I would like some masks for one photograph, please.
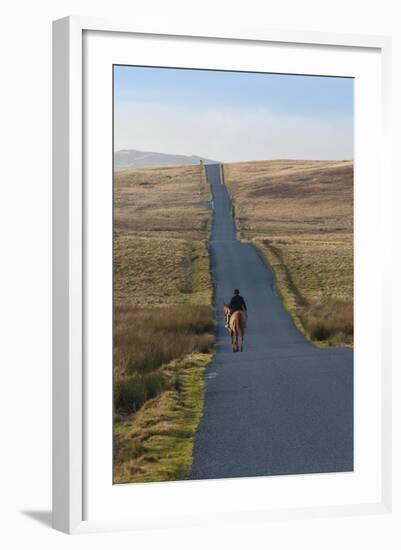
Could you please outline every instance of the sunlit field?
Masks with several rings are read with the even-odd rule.
[[[156,481],[166,479],[184,479],[190,467],[194,431],[199,423],[203,394],[203,372],[212,355],[214,343],[214,331],[210,267],[206,243],[211,226],[210,191],[200,166],[139,169],[116,172],[114,186],[114,454],[114,482]]]
[[[240,238],[252,242],[266,259],[274,270],[277,284],[285,305],[299,328],[306,336],[319,345],[352,345],[353,339],[353,163],[349,161],[292,161],[282,160],[228,164],[224,165],[224,178],[234,203],[234,213]]]

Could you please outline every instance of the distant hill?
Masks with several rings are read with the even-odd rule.
[[[185,155],[178,155],[153,152],[148,152],[136,150],[120,150],[114,153],[114,166],[116,170],[119,170],[134,167],[161,166],[180,165],[190,165],[199,164],[201,159],[206,164],[217,162],[205,158],[194,155],[189,156]]]

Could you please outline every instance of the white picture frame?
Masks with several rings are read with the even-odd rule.
[[[91,425],[87,423],[86,331],[84,302],[86,293],[85,266],[88,261],[86,234],[84,172],[84,83],[83,58],[85,53],[84,33],[108,33],[109,41],[118,36],[146,36],[148,40],[156,40],[161,37],[177,37],[184,42],[194,40],[211,46],[218,41],[229,43],[287,44],[295,47],[312,48],[316,46],[339,48],[351,52],[360,49],[375,51],[380,58],[381,113],[379,122],[381,130],[379,138],[381,146],[380,183],[382,202],[379,217],[383,234],[390,232],[391,190],[391,174],[389,136],[390,118],[390,81],[391,43],[388,37],[341,35],[310,32],[236,29],[158,28],[150,29],[124,22],[116,22],[77,17],[69,17],[54,22],[53,44],[53,528],[69,533],[121,529],[137,529],[154,520],[145,513],[140,521],[133,517],[106,517],[101,514],[96,518],[85,518],[87,496],[85,490],[88,467],[84,457],[87,444],[87,432]],[[381,292],[380,305],[383,319],[379,343],[381,352],[379,369],[380,383],[377,388],[380,411],[380,498],[361,502],[337,502],[320,506],[303,505],[302,499],[293,506],[270,507],[268,511],[256,505],[253,512],[231,509],[225,516],[264,520],[276,517],[310,517],[318,515],[339,515],[389,512],[391,508],[391,400],[390,311],[390,288],[385,274],[389,273],[390,250],[383,244],[382,261],[385,268],[381,277]],[[160,525],[186,525],[200,522],[172,510],[171,515],[159,521]],[[164,490],[159,483],[141,487],[142,494],[147,491],[153,494]],[[221,489],[213,482],[183,482],[180,486],[190,483],[207,484],[209,493]],[[226,485],[228,493],[232,494],[233,488]],[[185,494],[190,490],[188,484]]]

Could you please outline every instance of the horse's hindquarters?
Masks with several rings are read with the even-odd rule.
[[[232,348],[233,352],[243,351],[243,342],[246,324],[246,319],[245,314],[241,311],[236,311],[231,315],[230,322],[230,327]]]

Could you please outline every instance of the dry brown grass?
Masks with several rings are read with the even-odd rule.
[[[174,238],[140,237],[129,235],[116,235],[114,239],[114,301],[117,306],[122,305],[170,304],[188,302],[207,303],[211,302],[211,294],[212,290],[210,278],[208,253],[205,242]]]
[[[349,239],[352,234],[353,220],[353,163],[349,161],[266,161],[264,162],[225,164],[225,179],[235,202],[236,216],[242,237],[247,238],[258,236],[292,236],[296,235],[311,236],[344,236]]]
[[[313,340],[322,341],[327,341],[332,345],[343,345],[352,344],[353,340],[353,306],[352,302],[333,299],[329,299],[316,303],[307,303],[300,311],[301,320],[307,332]]]
[[[297,324],[312,340],[333,345],[348,345],[352,344],[353,318],[353,165],[351,161],[268,161],[264,162],[229,164],[224,167],[225,180],[233,199],[235,215],[240,238],[253,242],[267,259],[275,272],[277,283],[285,304]]]
[[[159,368],[175,359],[180,359],[192,353],[211,353],[214,343],[212,309],[210,305],[202,306],[190,304],[164,306],[146,306],[142,307],[128,306],[116,308],[114,318],[114,409],[116,413],[134,413],[149,399],[154,397],[167,387],[162,371],[156,372]]]
[[[179,166],[171,167],[131,169],[114,173],[114,229],[117,234],[128,234],[173,237],[195,239],[205,239],[210,228],[211,220],[211,212],[206,202],[210,199],[210,189],[206,182],[203,168],[199,166]]]

